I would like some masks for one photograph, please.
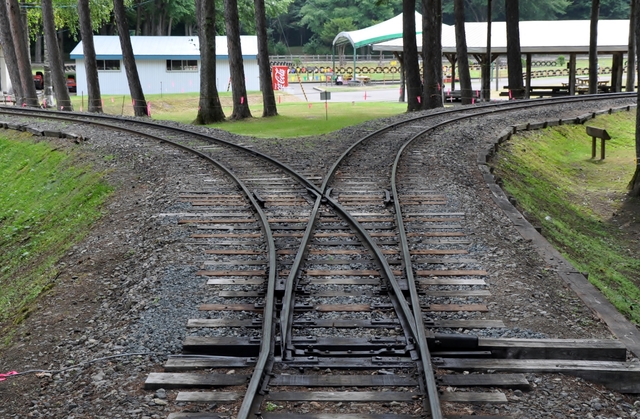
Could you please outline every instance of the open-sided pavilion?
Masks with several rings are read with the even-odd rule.
[[[354,50],[354,74],[356,66],[356,50],[361,47],[398,39],[402,40],[403,32],[403,15],[402,13],[390,19],[363,29],[339,32],[334,39],[332,48],[333,52],[333,72],[335,75],[335,63],[336,49],[351,45]],[[415,11],[416,34],[422,34],[422,15]]]
[[[576,94],[576,56],[589,54],[590,24],[589,20],[559,20],[557,21],[523,21],[519,23],[521,53],[526,57],[526,76],[525,85],[527,97],[531,88],[531,68],[533,55],[568,55],[568,82],[569,94]],[[628,52],[629,20],[600,20],[598,24],[598,38],[597,47],[598,55],[613,55],[610,91],[622,91],[622,79],[624,71],[624,54]],[[334,46],[350,42],[355,48],[371,44],[374,51],[393,52],[401,56],[403,47],[402,34],[402,14],[390,20],[374,26],[356,31],[339,33],[334,40]],[[468,54],[472,55],[480,64],[493,61],[500,56],[506,54],[507,48],[506,22],[492,22],[490,56],[487,55],[487,22],[467,22],[465,26]],[[454,70],[457,59],[455,36],[455,27],[450,25],[442,25],[442,53],[451,63]],[[416,29],[418,50],[422,52],[422,35],[421,16],[416,12]],[[455,83],[454,76],[451,83]],[[395,27],[390,24],[394,21]]]

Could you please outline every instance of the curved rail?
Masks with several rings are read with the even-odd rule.
[[[293,301],[294,297],[293,292],[295,279],[300,272],[306,251],[312,237],[313,229],[314,224],[318,217],[320,206],[323,200],[321,195],[314,190],[310,190],[316,195],[316,200],[312,211],[310,215],[308,224],[301,242],[300,247],[296,255],[289,274],[286,281],[285,288],[285,294],[282,300],[283,304],[281,312],[280,322],[282,358],[285,359],[288,357],[287,351],[290,341],[290,335],[289,331],[293,318]]]
[[[266,372],[266,365],[273,356],[273,337],[275,325],[275,288],[277,269],[275,242],[266,215],[253,195],[241,179],[236,176],[230,169],[203,153],[190,147],[175,142],[171,140],[153,136],[145,133],[144,136],[168,143],[176,147],[197,155],[217,167],[234,180],[251,203],[254,210],[258,215],[261,227],[266,238],[269,261],[269,267],[268,284],[263,317],[263,336],[259,356],[251,379],[248,385],[247,393],[248,397],[245,397],[238,413],[238,418],[249,418],[251,409],[258,394],[258,389]]]
[[[348,148],[334,163],[325,177],[324,181],[320,189],[325,194],[329,184],[342,161],[357,147],[367,140],[396,127],[425,118],[444,115],[452,113],[459,113],[462,111],[472,111],[488,109],[493,109],[493,111],[487,111],[466,116],[477,116],[492,113],[498,111],[507,111],[515,109],[523,109],[531,107],[545,106],[550,104],[557,104],[577,102],[597,100],[632,98],[638,97],[635,92],[624,92],[620,93],[598,94],[577,96],[570,98],[560,97],[552,98],[520,100],[511,102],[482,104],[462,109],[458,108],[448,109],[426,115],[422,115],[397,122],[375,131],[362,138]]]
[[[392,167],[391,184],[394,206],[402,256],[410,295],[413,318],[409,321],[414,338],[419,343],[418,348],[423,369],[425,389],[428,395],[429,412],[433,418],[441,418],[442,416],[437,387],[431,364],[429,349],[426,343],[426,334],[418,295],[413,274],[411,258],[398,195],[396,181],[397,170],[400,158],[406,148],[425,133],[443,126],[469,118],[505,111],[549,105],[545,99],[543,104],[540,100],[532,100],[498,108],[496,104],[475,107],[472,114],[467,114],[445,120],[421,131],[405,142],[398,151]],[[321,188],[328,199],[331,192],[329,185],[338,168],[355,149],[366,141],[400,125],[426,118],[421,116],[393,124],[378,130],[364,137],[355,143],[344,152],[332,166],[323,183]],[[402,310],[406,316],[409,308],[400,290],[394,287],[398,284],[388,266],[386,258],[382,258],[385,271],[396,294],[400,296]],[[578,100],[604,100],[603,95],[587,95]],[[615,94],[614,96],[608,95],[607,99],[618,98],[635,97],[635,94]],[[428,115],[432,116],[440,116],[455,112],[453,109]],[[559,100],[554,98],[553,103],[566,103],[567,99],[563,98]],[[573,99],[568,102],[577,101]]]
[[[53,119],[64,121],[79,123],[83,123],[110,129],[115,129],[137,135],[145,136],[146,134],[133,129],[90,120],[80,119],[82,118],[100,119],[132,124],[133,123],[156,129],[161,129],[195,137],[205,141],[222,144],[268,161],[298,180],[307,187],[320,192],[317,186],[303,176],[287,165],[268,155],[219,138],[181,128],[162,125],[153,122],[137,119],[129,119],[121,117],[98,114],[84,114],[74,113],[52,110],[42,110],[31,108],[27,108],[11,107],[0,105],[0,114],[13,114],[15,115],[33,113],[41,117],[45,115]]]

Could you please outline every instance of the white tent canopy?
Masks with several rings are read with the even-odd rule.
[[[519,22],[521,52],[525,54],[532,53],[589,53],[590,21],[586,20],[562,20],[560,21],[523,21]],[[629,20],[600,20],[598,24],[598,51],[602,53],[626,52],[628,48]],[[477,54],[486,52],[486,40],[487,26],[486,22],[466,22],[465,27],[468,53]],[[492,22],[492,29],[491,52],[497,54],[507,53],[506,22]],[[455,28],[449,25],[443,25],[442,36],[442,47],[444,53],[456,53]],[[401,37],[373,45],[373,50],[380,51],[402,51],[403,42]],[[418,50],[422,50],[422,36],[417,36]]]
[[[333,43],[334,47],[339,45],[350,44],[356,49],[363,46],[377,43],[398,38],[402,38],[403,30],[403,14],[398,15],[378,24],[366,28],[353,31],[341,32],[335,37]],[[416,29],[416,34],[422,34],[422,15],[415,11]]]

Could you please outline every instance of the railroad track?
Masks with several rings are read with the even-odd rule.
[[[594,342],[488,340],[458,331],[505,327],[499,321],[480,318],[488,309],[482,300],[490,295],[485,279],[487,272],[469,253],[471,243],[465,233],[464,216],[446,192],[431,189],[419,166],[428,163],[429,145],[425,133],[459,120],[508,110],[509,106],[474,107],[452,115],[448,111],[412,119],[374,132],[344,152],[327,174],[298,171],[249,149],[184,131],[170,136],[164,132],[158,139],[198,153],[227,174],[207,179],[206,187],[184,191],[182,198],[190,209],[175,216],[190,232],[194,244],[201,245],[206,256],[198,275],[207,278],[212,300],[199,306],[203,318],[190,320],[187,326],[193,331],[184,343],[184,355],[168,359],[164,373],[150,374],[146,388],[207,388],[199,391],[180,391],[176,400],[186,411],[169,417],[249,417],[257,414],[274,419],[297,417],[323,418],[330,414],[344,419],[369,418],[444,417],[439,401],[506,403],[503,393],[492,391],[438,393],[438,389],[453,387],[527,388],[525,376],[512,373],[523,366],[501,367],[498,358],[521,358],[584,359],[583,371],[596,369],[590,362],[624,362],[627,350],[618,343]],[[502,369],[510,374],[445,374],[441,371],[483,371]],[[115,128],[142,135],[120,120]],[[146,124],[143,136],[165,128]],[[212,404],[226,406],[222,412],[212,412]],[[436,377],[432,365],[439,369]]]

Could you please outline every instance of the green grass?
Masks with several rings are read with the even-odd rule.
[[[329,102],[326,110],[324,102],[314,102],[310,106],[305,103],[286,103],[278,106],[279,116],[272,118],[255,118],[242,122],[226,122],[209,126],[226,130],[233,133],[264,138],[274,137],[285,138],[299,137],[329,133],[345,127],[365,122],[374,119],[400,114],[406,111],[406,104],[398,103],[381,102],[357,103]],[[255,108],[252,112],[256,115],[261,115],[262,109]]]
[[[0,139],[0,177],[2,184],[0,192],[0,281],[0,323],[12,318],[17,322],[28,315],[30,304],[44,291],[51,287],[57,274],[55,266],[61,256],[87,233],[92,224],[100,215],[100,206],[111,192],[111,188],[103,180],[103,174],[93,171],[91,167],[76,165],[76,156],[72,153],[56,150],[53,145],[45,141],[35,142],[30,135],[3,133]]]
[[[250,109],[254,118],[238,122],[227,121],[209,126],[229,131],[236,134],[247,135],[263,138],[289,138],[324,134],[374,119],[396,115],[406,112],[406,103],[392,102],[367,102],[363,101],[351,103],[329,101],[325,111],[325,103],[320,101],[302,102],[290,95],[277,94],[281,103],[277,104],[279,116],[272,118],[262,118],[262,99],[259,92],[249,92],[248,97]],[[188,124],[194,121],[197,113],[199,93],[185,93],[181,94],[147,95],[146,100],[151,103],[152,118],[159,120],[170,120]],[[131,97],[121,95],[103,95],[105,113],[133,115]],[[232,108],[231,93],[225,92],[220,94],[222,106],[227,116],[231,114]],[[75,110],[86,109],[86,101],[83,105],[81,96],[73,96],[72,100]]]
[[[496,172],[504,179],[506,190],[517,199],[518,204],[530,219],[542,226],[544,235],[581,271],[588,272],[590,281],[624,314],[636,324],[640,324],[640,260],[638,256],[638,240],[620,226],[617,216],[623,214],[626,221],[636,226],[640,218],[640,200],[626,196],[626,188],[635,168],[635,113],[620,113],[589,121],[589,125],[605,128],[613,136],[606,146],[606,160],[599,160],[599,145],[596,159],[591,159],[591,139],[586,134],[584,126],[574,125],[536,131],[513,137],[506,147],[508,151],[499,153]]]

